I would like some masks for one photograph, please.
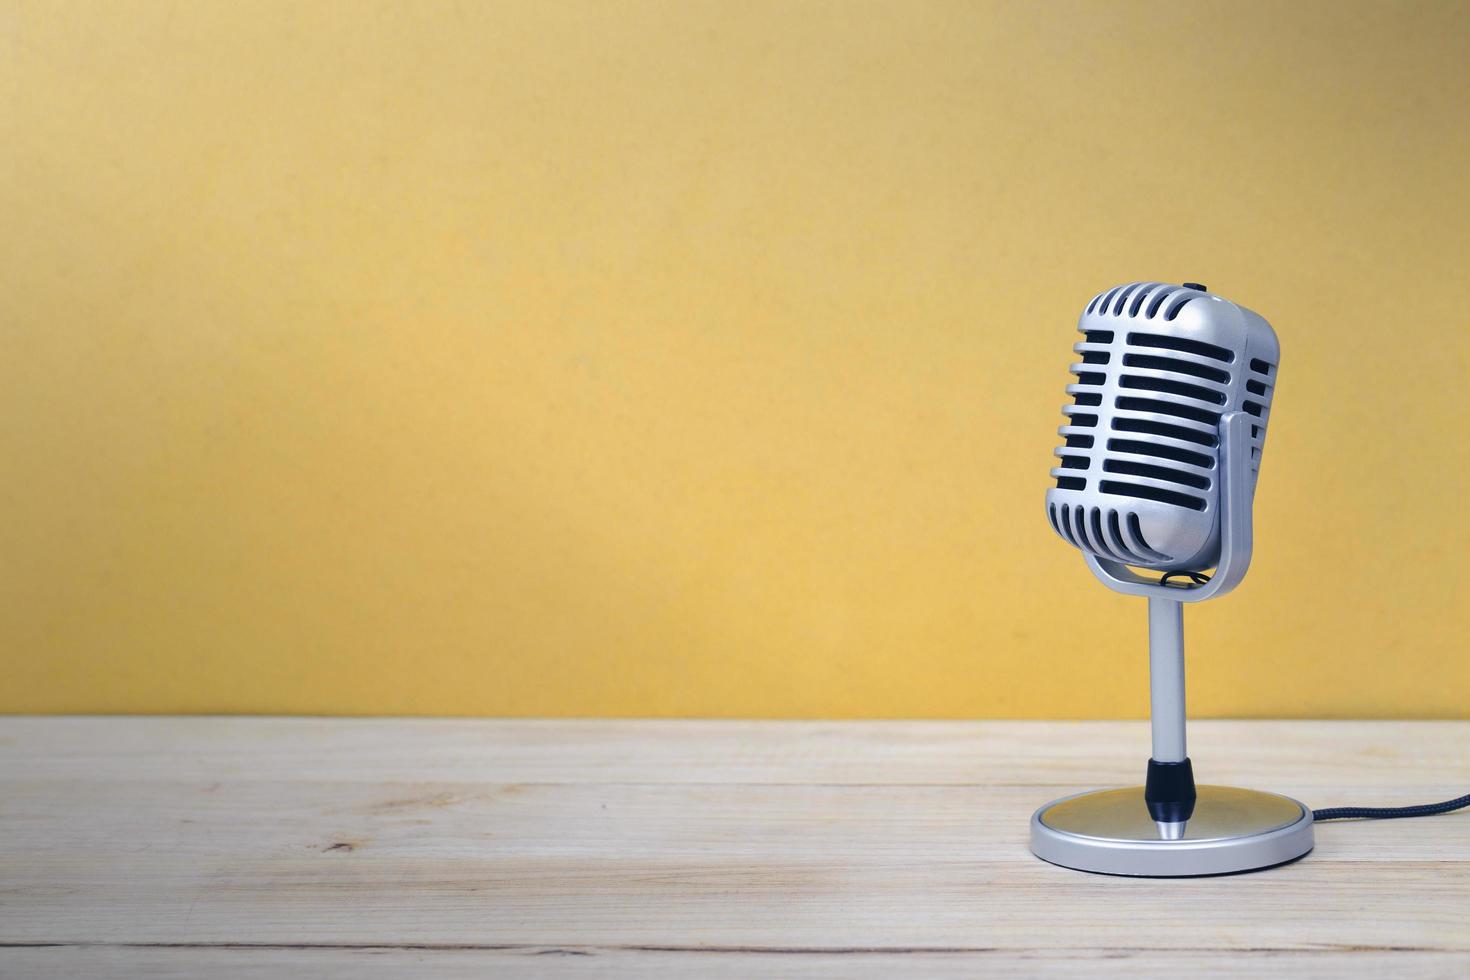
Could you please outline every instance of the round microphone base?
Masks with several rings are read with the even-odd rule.
[[[1166,840],[1163,833],[1179,834],[1178,826],[1162,828],[1154,822],[1146,806],[1143,786],[1088,792],[1057,800],[1038,809],[1031,820],[1031,850],[1046,862],[1082,871],[1114,875],[1156,877],[1182,877],[1230,874],[1269,868],[1298,859],[1314,848],[1312,812],[1298,801],[1276,794],[1229,787],[1200,785],[1193,814],[1180,835]]]

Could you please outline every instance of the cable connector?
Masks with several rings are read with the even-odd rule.
[[[1151,758],[1148,765],[1144,796],[1150,815],[1157,825],[1162,839],[1175,840],[1182,838],[1187,822],[1193,814],[1196,801],[1196,792],[1191,763],[1188,758],[1177,762],[1160,762]]]

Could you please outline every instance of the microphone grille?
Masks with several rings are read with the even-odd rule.
[[[1077,379],[1065,389],[1073,400],[1062,409],[1067,422],[1058,430],[1064,441],[1055,451],[1059,464],[1050,471],[1056,482],[1047,495],[1048,518],[1059,535],[1079,548],[1132,565],[1161,568],[1208,567],[1219,544],[1217,523],[1219,422],[1224,412],[1243,411],[1253,416],[1250,440],[1252,472],[1258,471],[1279,356],[1275,334],[1263,318],[1200,288],[1136,281],[1097,294],[1086,306],[1077,326],[1084,338],[1072,348],[1082,357],[1070,369]]]

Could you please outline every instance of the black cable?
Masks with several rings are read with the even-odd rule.
[[[1313,810],[1313,819],[1317,822],[1339,819],[1387,819],[1429,816],[1449,812],[1470,806],[1470,794],[1443,802],[1400,807],[1375,808],[1369,807],[1339,807]]]
[[[1179,576],[1187,576],[1195,586],[1203,585],[1209,582],[1210,576],[1202,572],[1194,571],[1173,571],[1162,574],[1158,584],[1168,586],[1170,577]]]

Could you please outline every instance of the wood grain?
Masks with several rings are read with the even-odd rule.
[[[1298,864],[1255,875],[1168,882],[1088,876],[1038,863],[1026,850],[1026,823],[1034,807],[1065,792],[1135,780],[1147,751],[1147,726],[1137,723],[515,721],[189,718],[0,718],[0,976],[377,975],[675,976],[1034,975],[1327,975],[1463,976],[1470,972],[1470,813],[1419,820],[1322,824],[1315,852]],[[1448,797],[1470,783],[1470,722],[1196,722],[1191,750],[1202,779],[1288,792],[1315,806],[1417,802]]]

